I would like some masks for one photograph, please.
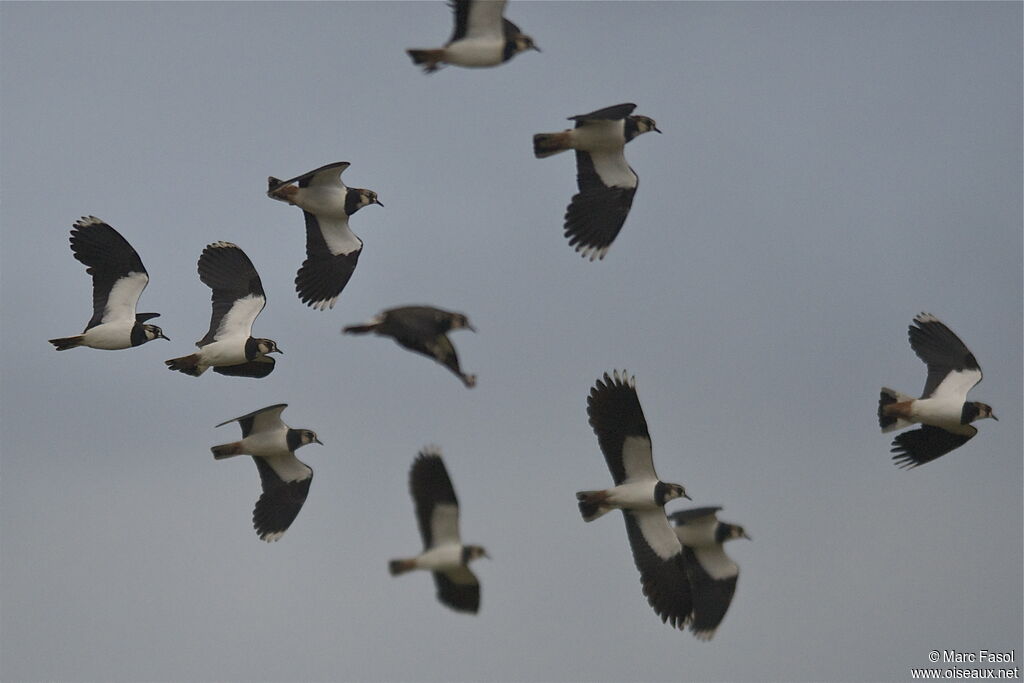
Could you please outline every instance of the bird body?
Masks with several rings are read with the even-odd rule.
[[[211,447],[214,458],[218,460],[240,455],[252,455],[260,475],[263,492],[253,511],[253,525],[262,541],[276,541],[285,533],[301,509],[308,494],[313,472],[310,467],[295,457],[294,453],[298,448],[311,443],[322,444],[315,432],[307,429],[292,429],[280,419],[287,404],[276,404],[221,423],[217,427],[239,421],[243,436],[241,440]]]
[[[136,313],[137,303],[149,280],[148,274],[137,252],[116,230],[96,217],[88,216],[77,220],[71,232],[70,244],[75,258],[87,266],[87,272],[93,278],[93,315],[82,334],[48,340],[58,350],[66,350],[81,346],[103,350],[119,350],[141,345],[157,338],[167,339],[160,327],[145,322],[159,315],[155,313]]]
[[[973,354],[953,332],[936,317],[927,313],[920,313],[907,331],[911,347],[929,369],[921,397],[915,398],[886,387],[881,388],[878,406],[879,425],[883,433],[901,429],[914,424],[921,424],[921,428],[899,434],[892,443],[893,461],[901,468],[910,469],[935,459],[959,447],[975,436],[978,430],[970,423],[989,417],[997,419],[988,404],[966,401],[968,392],[983,379],[981,369]]]
[[[503,17],[506,0],[454,0],[451,4],[454,14],[455,25],[450,40],[441,48],[419,49],[408,49],[407,52],[415,64],[422,66],[427,74],[436,71],[445,63],[470,68],[493,67],[508,61],[518,53],[528,50],[541,51],[534,44],[532,38],[522,33],[518,26]]]
[[[642,589],[650,605],[663,620],[677,628],[684,628],[691,616],[692,602],[683,562],[682,547],[664,512],[664,504],[678,497],[688,497],[683,486],[662,482],[654,470],[650,436],[636,391],[634,378],[617,371],[610,376],[606,373],[592,388],[587,403],[587,412],[615,485],[609,489],[576,493],[580,511],[585,521],[591,521],[615,508],[622,510],[634,562],[641,576]]]
[[[538,158],[544,158],[573,148],[576,155],[578,192],[571,200],[566,210],[564,228],[570,245],[591,261],[603,258],[623,226],[631,207],[638,184],[638,176],[625,160],[624,145],[640,134],[651,131],[660,132],[652,118],[631,114],[636,104],[624,103],[568,118],[575,121],[575,128],[555,133],[540,133],[533,136],[534,155]]]
[[[196,343],[200,350],[193,354],[164,361],[169,369],[198,377],[211,367],[218,373],[231,376],[264,377],[274,370],[275,362],[268,354],[281,352],[273,340],[251,337],[252,325],[265,305],[266,299],[258,273],[246,254],[236,244],[221,241],[209,244],[201,254],[197,266],[200,280],[211,288],[212,309],[210,326],[206,335]]]
[[[303,209],[306,230],[306,258],[296,276],[295,283],[300,300],[315,309],[324,310],[332,307],[353,274],[363,247],[363,241],[349,229],[349,218],[360,209],[371,204],[382,205],[374,191],[348,187],[341,181],[341,175],[350,164],[346,162],[335,162],[285,181],[272,177],[268,178],[268,197]]]
[[[465,314],[451,312],[430,306],[418,305],[399,307],[385,310],[366,323],[347,326],[342,331],[347,334],[365,334],[371,332],[379,336],[391,337],[402,347],[433,359],[444,366],[461,379],[466,386],[472,388],[476,383],[476,376],[462,372],[456,350],[447,335],[449,331],[460,329],[475,331]]]
[[[724,542],[741,537],[750,540],[743,527],[719,521],[717,515],[718,507],[706,507],[675,512],[668,517],[675,525],[674,530],[683,549],[683,561],[692,598],[693,610],[689,620],[691,630],[698,639],[710,640],[724,617],[734,595],[740,568],[724,551]]]
[[[459,504],[439,450],[430,446],[419,453],[410,469],[409,482],[424,549],[418,556],[388,561],[389,572],[395,576],[419,569],[431,572],[437,589],[437,597],[441,603],[456,611],[475,613],[480,609],[480,583],[468,564],[479,557],[487,557],[486,549],[478,545],[463,544],[459,532]]]

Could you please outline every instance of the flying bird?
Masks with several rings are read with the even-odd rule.
[[[278,540],[295,520],[307,497],[313,473],[311,468],[294,456],[295,450],[310,443],[322,444],[315,432],[307,429],[292,429],[280,419],[287,404],[276,404],[215,425],[219,427],[237,421],[242,429],[242,440],[211,447],[214,458],[218,460],[239,455],[251,455],[260,474],[263,492],[255,506],[253,514],[253,525],[260,539],[269,542]]]
[[[690,621],[690,629],[699,640],[711,640],[731,603],[735,590],[740,567],[724,553],[724,541],[740,538],[750,539],[743,527],[719,521],[716,514],[722,507],[703,507],[675,512],[667,516],[675,525],[675,532],[683,548],[683,558],[692,597],[693,609]]]
[[[417,557],[390,560],[389,572],[395,576],[417,569],[432,571],[437,591],[437,598],[443,604],[456,611],[478,613],[480,601],[480,583],[469,567],[470,560],[488,556],[484,548],[478,545],[463,545],[459,531],[459,507],[455,492],[440,453],[436,448],[428,447],[421,451],[415,459],[410,470],[409,482],[424,550]]]
[[[683,557],[682,547],[664,512],[664,504],[681,496],[690,499],[682,485],[662,482],[654,469],[650,435],[635,388],[635,378],[617,371],[610,377],[606,372],[591,390],[587,403],[587,413],[615,484],[614,488],[576,493],[580,511],[585,521],[592,521],[612,509],[622,510],[634,561],[640,573],[643,592],[651,606],[664,622],[681,629],[686,626],[693,608]]]
[[[464,314],[451,312],[429,306],[406,306],[385,310],[367,323],[343,327],[343,332],[349,334],[363,334],[372,332],[380,336],[390,336],[402,347],[432,358],[458,376],[469,389],[476,385],[476,376],[462,373],[456,351],[447,335],[450,330],[465,329],[476,332]]]
[[[576,251],[591,261],[603,258],[623,226],[631,207],[638,184],[638,176],[624,158],[624,145],[637,136],[650,131],[660,132],[652,118],[631,114],[637,105],[625,103],[568,118],[575,121],[575,128],[560,132],[535,134],[533,140],[535,157],[544,158],[569,149],[576,150],[578,194],[573,196],[565,214],[564,234]]]
[[[408,49],[407,52],[415,65],[422,65],[426,73],[435,72],[445,63],[466,67],[491,67],[506,62],[519,53],[531,49],[539,52],[531,37],[522,33],[518,26],[503,17],[506,0],[454,0],[449,3],[454,12],[455,24],[452,36],[443,48],[429,49]]]
[[[169,368],[198,378],[209,367],[222,375],[261,378],[271,374],[276,364],[270,353],[282,353],[273,340],[251,337],[252,324],[265,306],[266,300],[260,277],[246,254],[233,243],[220,241],[208,245],[203,251],[198,261],[198,272],[201,281],[212,289],[212,312],[210,326],[206,335],[196,343],[200,350],[190,355],[164,361]]]
[[[878,420],[883,433],[901,429],[912,424],[921,424],[921,428],[899,434],[892,443],[893,461],[902,469],[910,469],[931,461],[961,446],[979,431],[970,423],[989,417],[998,420],[987,403],[966,401],[967,393],[982,380],[982,372],[975,357],[959,338],[931,313],[920,313],[909,328],[910,346],[929,369],[922,396],[916,399],[886,387],[881,389],[878,407]]]
[[[306,227],[306,258],[298,272],[295,281],[297,293],[301,301],[314,309],[323,310],[333,308],[338,297],[352,276],[362,250],[363,242],[349,229],[349,218],[361,208],[372,204],[383,205],[372,190],[347,187],[341,180],[341,174],[351,165],[347,162],[335,162],[285,181],[272,177],[268,178],[268,197],[302,208]]]
[[[93,278],[93,315],[82,334],[48,340],[58,350],[65,350],[81,346],[97,349],[116,350],[138,346],[158,338],[167,339],[160,327],[145,322],[160,315],[156,313],[136,313],[137,303],[149,280],[148,274],[137,252],[116,230],[96,217],[88,216],[76,221],[71,231],[70,243],[74,257],[87,266],[87,272]]]

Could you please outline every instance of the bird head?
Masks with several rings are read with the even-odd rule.
[[[150,324],[143,324],[143,330],[147,341],[150,341],[159,338],[171,341],[163,334],[162,329],[158,326]]]
[[[256,345],[260,354],[265,355],[271,353],[284,353],[278,347],[275,341],[268,339],[258,339]]]
[[[318,438],[315,432],[311,430],[302,429],[304,430],[300,430],[300,445],[307,445],[313,443],[324,445]]]

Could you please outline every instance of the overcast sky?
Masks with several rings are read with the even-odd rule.
[[[1,3],[0,10],[2,281],[2,468],[0,472],[0,677],[5,681],[600,681],[907,680],[932,650],[1022,650],[1022,5],[1018,3],[510,3],[507,13],[541,47],[497,68],[421,74],[403,50],[441,45],[451,33],[450,11],[438,3]],[[727,546],[742,569],[735,600],[713,642],[665,627],[645,602],[618,512],[583,524],[573,492],[612,484],[585,413],[586,394],[600,374],[618,368],[635,374],[662,479],[684,483],[695,505],[723,505],[722,518],[745,526],[752,539]],[[907,344],[907,326],[921,310],[937,314],[971,347],[986,375],[970,398],[991,403],[997,413],[964,448],[912,472],[895,468],[875,416],[879,386],[919,393],[926,371]],[[635,139],[626,152],[641,181],[628,222],[603,262],[588,263],[567,246],[560,226],[576,181],[572,156],[533,159],[530,136],[567,127],[566,117],[629,101],[665,132]],[[305,253],[301,213],[265,197],[267,175],[285,178],[344,159],[348,185],[376,190],[385,207],[365,207],[350,223],[366,243],[358,268],[333,311],[315,312],[299,302],[292,281]],[[269,301],[253,332],[276,340],[285,353],[266,380],[171,373],[161,361],[189,353],[209,325],[209,293],[194,270],[203,246],[221,239],[241,245],[261,274]],[[67,246],[71,223],[90,213],[110,223],[137,248],[152,278],[140,304],[172,338],[125,351],[55,350],[45,340],[79,333],[91,314],[90,280]],[[417,450],[439,444],[462,505],[463,540],[486,546],[492,558],[473,565],[484,587],[478,616],[459,615],[438,604],[427,573],[389,577],[386,562],[421,548],[406,477]],[[248,458],[214,462],[208,447],[238,438],[238,427],[217,423],[281,401],[289,425],[315,429],[323,442],[298,453],[316,472],[306,506],[280,543],[263,544],[250,526],[259,475]],[[409,302],[466,312],[478,330],[452,336],[476,389],[384,338],[340,336],[341,327]]]

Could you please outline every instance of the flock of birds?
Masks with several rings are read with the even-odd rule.
[[[587,523],[614,509],[621,510],[644,595],[661,620],[706,640],[713,636],[732,600],[740,569],[722,549],[725,541],[749,537],[741,526],[719,521],[716,506],[665,513],[667,502],[688,496],[682,485],[661,481],[653,465],[651,439],[632,376],[616,371],[597,380],[587,399],[587,413],[615,486],[576,493],[580,513]],[[878,406],[879,425],[884,433],[920,423],[920,428],[897,435],[891,452],[898,467],[914,468],[966,444],[978,431],[971,423],[994,415],[989,405],[965,400],[983,374],[973,354],[949,328],[931,314],[921,313],[909,328],[910,346],[929,368],[920,399],[883,387]],[[575,151],[578,191],[566,209],[564,229],[570,245],[588,260],[603,259],[627,218],[639,181],[623,155],[625,144],[643,132],[660,132],[651,118],[632,114],[635,105],[626,103],[571,117],[573,129],[533,136],[534,154],[538,159],[571,149]],[[338,161],[285,181],[268,178],[268,197],[302,208],[306,231],[306,258],[294,279],[299,300],[318,311],[331,310],[354,272],[364,242],[349,229],[349,218],[364,206],[382,205],[374,191],[347,187],[340,178],[350,164]],[[236,244],[221,241],[208,244],[198,259],[198,276],[212,291],[211,322],[195,353],[165,361],[167,368],[197,377],[210,368],[221,375],[263,378],[275,369],[274,353],[284,353],[272,339],[252,337],[252,326],[267,302],[259,274],[245,253]],[[165,336],[161,328],[148,322],[159,314],[135,312],[149,277],[139,255],[115,229],[91,215],[75,222],[70,238],[71,250],[93,279],[93,314],[82,334],[49,340],[60,351],[82,346],[107,350],[128,349]],[[481,586],[468,564],[487,554],[483,547],[461,542],[458,499],[438,448],[429,446],[417,455],[409,472],[410,490],[424,547],[420,554],[388,563],[393,576],[418,569],[432,572],[440,602],[457,611],[477,613]],[[298,447],[321,442],[313,430],[289,428],[280,418],[287,404],[275,404],[219,424],[240,423],[242,439],[212,447],[215,460],[249,454],[256,464],[263,488],[252,515],[259,539],[275,542],[294,521],[308,496],[313,470],[294,456]],[[455,31],[444,48],[407,50],[413,61],[431,73],[445,64],[473,67],[495,66],[536,45],[503,15],[506,0],[454,0]],[[366,323],[346,326],[343,333],[387,335],[405,348],[436,360],[457,376],[468,389],[476,385],[476,376],[462,372],[449,331],[473,328],[464,314],[423,305],[389,308]]]

